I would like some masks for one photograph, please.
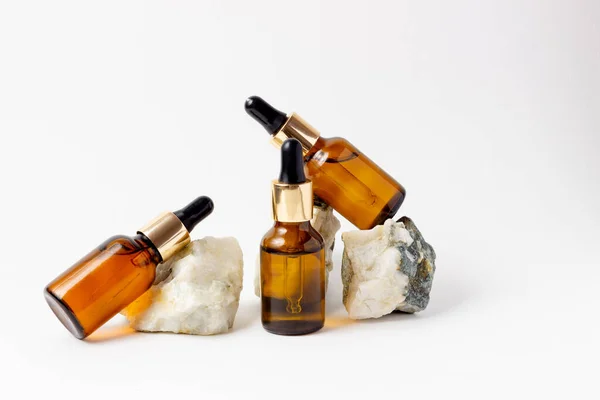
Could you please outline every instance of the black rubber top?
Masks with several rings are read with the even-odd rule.
[[[304,171],[304,163],[301,143],[295,139],[292,138],[285,140],[281,148],[281,170],[279,180],[281,183],[294,184],[298,184],[306,182],[306,179]]]
[[[247,99],[245,103],[245,111],[265,128],[269,134],[273,135],[280,130],[287,120],[287,115],[271,106],[271,105],[261,98],[257,96],[252,96]]]
[[[186,206],[179,210],[174,212],[174,213],[180,220],[189,232],[191,232],[197,224],[211,214],[214,208],[214,204],[210,198],[206,196],[200,196]]]

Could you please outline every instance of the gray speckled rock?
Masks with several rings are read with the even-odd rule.
[[[340,222],[334,214],[333,209],[327,205],[315,199],[315,202],[313,210],[313,218],[310,222],[316,230],[320,233],[324,240],[325,252],[326,280],[326,286],[327,288],[329,274],[333,269],[333,250],[335,242],[335,235],[341,226]],[[254,287],[256,296],[260,297],[260,264],[258,255],[255,262],[255,270]]]
[[[423,238],[420,232],[409,218],[403,217],[397,222],[388,219],[384,224],[370,230],[345,232],[341,235],[345,246],[342,261],[343,301],[350,317],[354,319],[377,318],[395,311],[412,313],[424,310],[428,304],[435,268],[435,251]]]

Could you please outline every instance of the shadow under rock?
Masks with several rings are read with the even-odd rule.
[[[477,295],[478,291],[477,283],[467,276],[461,276],[456,273],[458,271],[446,270],[437,270],[430,295],[430,300],[427,308],[423,312],[417,313],[425,317],[431,317],[450,312],[458,308],[463,304]]]
[[[139,337],[144,334],[149,334],[156,335],[160,334],[165,335],[177,335],[194,337],[199,336],[206,338],[223,335],[221,334],[213,335],[197,335],[168,332],[139,332],[130,327],[126,321],[124,323],[116,325],[102,327],[90,335],[85,341],[89,343],[101,343],[116,340],[122,340],[126,338],[131,339],[135,337]],[[260,323],[260,303],[250,301],[246,298],[245,301],[241,300],[236,316],[233,327],[227,332],[222,334],[230,334],[235,331],[245,329],[251,326],[255,323]]]
[[[345,313],[345,308],[342,301],[342,293],[343,289],[341,281],[339,277],[336,279],[330,279],[328,287],[326,294],[326,314],[334,314],[344,310]],[[332,278],[331,274],[329,278]]]
[[[253,298],[251,299],[245,298],[240,300],[240,302],[233,326],[230,332],[234,331],[241,330],[251,327],[252,325],[260,323],[260,317],[261,313],[260,306],[260,300]]]
[[[329,278],[326,296],[326,314],[329,315],[335,314],[342,310],[345,314],[345,308],[342,301],[343,286],[341,279],[341,264],[343,244],[340,237],[336,237],[335,247],[333,253],[333,269],[329,274]]]
[[[414,314],[395,311],[390,314],[388,314],[378,318],[356,320],[357,323],[363,325],[373,324],[392,323],[401,321],[406,322],[413,321],[419,321],[417,320],[424,317],[419,315],[419,313],[414,313]]]
[[[417,321],[424,318],[430,318],[449,313],[456,309],[460,308],[463,304],[477,296],[480,291],[477,282],[468,275],[468,269],[449,269],[447,263],[442,267],[438,265],[431,290],[429,303],[425,310],[417,313],[408,313],[397,311],[379,318],[355,320],[349,319],[342,301],[343,286],[341,282],[340,270],[341,258],[335,259],[336,254],[334,254],[334,269],[330,274],[330,286],[327,293],[327,314],[334,316],[330,320],[328,316],[325,323],[331,328],[337,328],[357,324],[363,324],[382,323],[398,321]],[[468,261],[456,257],[459,264],[454,265],[466,266]],[[341,317],[342,312],[344,317]]]

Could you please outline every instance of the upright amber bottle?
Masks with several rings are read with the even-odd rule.
[[[313,197],[311,182],[306,180],[304,172],[301,144],[295,139],[287,139],[281,147],[282,165],[279,180],[273,182],[273,213],[275,224],[263,237],[260,248],[262,323],[264,328],[271,333],[286,335],[299,335],[313,332],[323,328],[325,313],[325,263],[323,239],[310,223],[312,216]]]
[[[245,110],[272,135],[272,142],[279,147],[287,138],[295,138],[301,142],[305,159],[307,177],[312,180],[314,193],[360,229],[369,229],[394,216],[405,198],[405,189],[392,177],[345,139],[341,138],[321,138],[319,132],[294,113],[288,116],[274,108],[259,97],[253,96],[246,100]]]
[[[202,196],[175,213],[165,212],[143,228],[133,237],[120,235],[111,237],[54,280],[45,288],[44,295],[51,309],[67,329],[78,339],[84,339],[144,293],[154,282],[156,265],[167,260],[190,242],[189,232],[202,220],[212,212],[213,204],[210,198]]]

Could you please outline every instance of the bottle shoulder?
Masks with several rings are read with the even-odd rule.
[[[139,233],[133,236],[119,234],[111,236],[98,246],[98,251],[111,253],[115,255],[130,255],[141,252],[145,252],[149,253],[150,258],[154,259],[158,262],[160,262],[158,252],[148,238]]]
[[[269,252],[281,252],[286,253],[307,252],[311,253],[316,252],[324,248],[324,244],[323,239],[316,229],[309,223],[301,227],[295,226],[288,226],[284,224],[277,224],[270,228],[263,237],[261,243],[261,250]]]
[[[115,249],[120,248],[133,250],[135,249],[139,250],[140,244],[134,237],[126,235],[121,234],[117,234],[108,238],[97,247],[102,251],[110,249]]]
[[[326,162],[342,162],[359,156],[360,154],[359,150],[346,139],[339,137],[334,137],[330,138],[320,138],[307,155],[306,159],[309,161],[313,160],[321,163]]]
[[[351,143],[346,139],[342,137],[332,137],[328,138],[323,138],[324,143],[326,147],[353,147]]]

